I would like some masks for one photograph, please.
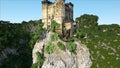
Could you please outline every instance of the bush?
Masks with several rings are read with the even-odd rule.
[[[32,68],[37,68],[37,63],[33,63],[35,64],[32,64]]]
[[[39,67],[42,67],[43,64],[45,59],[44,60],[44,56],[39,52],[36,53],[38,61],[37,64]],[[36,67],[36,64],[33,66]]]
[[[69,51],[73,53],[77,53],[75,52],[76,48],[76,44],[73,42],[67,42],[67,46],[66,46]]]
[[[54,19],[51,24],[51,29],[54,33],[55,31],[55,29],[60,27],[60,23],[59,25]]]
[[[58,39],[59,37],[57,33],[53,34],[49,37],[51,37],[51,41],[59,40]]]
[[[45,52],[49,54],[53,53],[54,49],[54,47],[52,43],[50,42],[46,45],[45,50]]]
[[[58,42],[57,44],[58,46],[61,50],[65,50],[65,46],[64,45],[62,42]]]

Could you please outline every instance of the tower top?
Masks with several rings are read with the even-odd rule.
[[[49,1],[47,0],[43,0],[47,2]]]
[[[42,3],[53,3],[48,0],[43,0]]]
[[[56,2],[63,2],[61,1],[65,2],[65,0],[56,0]]]

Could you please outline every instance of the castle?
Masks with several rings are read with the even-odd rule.
[[[74,21],[73,18],[73,4],[71,2],[67,3],[65,3],[65,0],[55,0],[55,2],[51,2],[48,0],[43,0],[42,3],[42,21],[44,24],[43,28],[46,28],[47,29],[51,27],[51,21],[54,20],[58,23],[60,24],[60,26],[59,31],[60,29],[59,33],[62,34],[63,32],[63,27],[67,27],[65,28],[70,31],[67,32],[72,33],[71,31],[73,26]]]

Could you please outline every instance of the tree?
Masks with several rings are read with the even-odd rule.
[[[76,21],[79,21],[80,25],[79,23],[79,28],[77,29],[77,33],[78,37],[83,38],[84,38],[86,34],[89,38],[89,36],[95,34],[96,31],[98,31],[98,25],[97,20],[98,22],[98,16],[94,15],[85,14],[81,16],[77,18],[76,17]],[[92,32],[91,33],[91,31],[92,31]]]
[[[23,21],[22,23],[11,23],[4,21],[0,21],[0,52],[7,48],[17,49],[16,50],[17,54],[20,54],[18,55],[9,55],[8,58],[7,58],[1,63],[2,65],[0,66],[5,66],[0,68],[16,68],[14,67],[19,68],[30,68],[32,63],[32,49],[34,45],[37,40],[42,34],[43,31],[44,33],[44,29],[42,28],[43,24],[41,21],[42,20],[37,20],[39,21],[31,21],[27,22]],[[13,59],[16,58],[16,59],[14,62]],[[6,67],[7,66],[9,67]]]

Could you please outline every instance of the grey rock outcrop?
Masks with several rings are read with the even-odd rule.
[[[88,48],[84,45],[79,42],[81,41],[76,41],[74,42],[77,46],[76,49],[76,53],[78,54],[74,54],[70,52],[68,52],[70,51],[66,49],[65,51],[62,50],[58,48],[55,50],[54,51],[52,54],[48,54],[44,53],[45,59],[44,63],[43,64],[42,68],[90,68],[90,67],[92,64],[90,57],[90,54]],[[37,59],[36,52],[38,52],[42,53],[43,47],[43,46],[49,42],[50,40],[50,36],[51,32],[50,32],[46,34],[46,38],[42,40],[38,40],[35,45],[33,51],[32,55],[33,61],[33,65],[35,62],[36,64],[38,60]],[[66,47],[66,42],[63,41],[59,39],[60,40],[58,40],[52,43],[57,43],[58,41],[62,42]]]

